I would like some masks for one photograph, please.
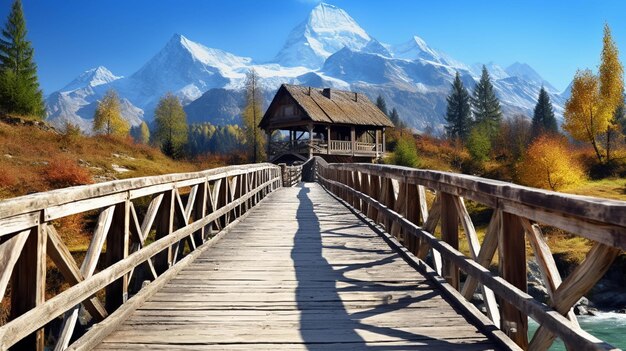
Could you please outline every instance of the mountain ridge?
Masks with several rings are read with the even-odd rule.
[[[248,70],[255,69],[260,77],[260,82],[268,101],[281,83],[348,89],[366,93],[373,100],[379,94],[387,99],[387,105],[397,107],[401,117],[408,125],[418,130],[431,127],[442,131],[445,100],[456,71],[460,73],[466,86],[471,89],[478,79],[482,66],[468,66],[431,47],[420,36],[413,36],[409,41],[395,46],[380,42],[369,34],[344,10],[332,5],[322,3],[315,6],[305,21],[293,29],[274,60],[266,63],[255,63],[253,58],[241,56],[195,42],[180,34],[174,34],[163,48],[134,73],[127,77],[118,77],[103,66],[87,71],[60,90],[47,97],[48,115],[52,123],[58,126],[67,122],[76,124],[89,133],[93,107],[109,88],[117,90],[123,102],[123,114],[134,126],[144,119],[150,121],[159,98],[168,91],[180,97],[185,106],[189,106],[190,121],[237,122],[241,106],[235,106],[235,101],[241,101],[240,94]],[[495,90],[501,100],[505,114],[510,115],[518,113],[531,114],[540,88],[545,85],[551,96],[557,115],[561,114],[564,100],[555,89],[529,66],[521,63],[515,63],[506,68],[488,62],[488,70],[493,73]],[[210,94],[201,103],[191,104],[200,99],[206,94]],[[206,116],[208,111],[213,111],[218,116]],[[210,108],[205,104],[209,101],[217,106]],[[207,111],[203,112],[199,106],[205,106]]]

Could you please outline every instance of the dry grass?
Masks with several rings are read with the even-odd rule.
[[[117,179],[172,173],[196,171],[205,166],[220,166],[225,164],[220,160],[210,163],[198,164],[185,161],[175,161],[163,155],[158,149],[149,146],[134,143],[130,138],[90,137],[74,134],[69,135],[43,130],[35,126],[21,125],[10,125],[0,121],[0,198],[7,198],[73,185]],[[112,164],[127,168],[129,172],[119,173],[113,169]]]

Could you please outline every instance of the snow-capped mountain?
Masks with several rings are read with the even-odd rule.
[[[381,43],[370,35],[342,9],[322,3],[312,10],[307,19],[290,33],[285,44],[272,62],[260,64],[249,58],[199,44],[179,34],[174,35],[159,52],[137,71],[128,77],[118,77],[102,66],[82,74],[62,89],[49,95],[47,99],[48,117],[53,124],[61,126],[68,122],[79,125],[85,131],[89,131],[97,102],[108,89],[116,89],[122,100],[123,114],[134,126],[144,119],[151,121],[158,100],[168,91],[180,97],[188,114],[189,122],[210,121],[215,124],[238,123],[245,75],[252,68],[258,73],[265,98],[269,101],[281,83],[348,89],[365,93],[374,100],[379,94],[386,98],[388,106],[397,108],[401,118],[411,126],[419,130],[429,126],[441,131],[450,84],[458,70],[466,87],[472,89],[481,75],[482,64],[468,66],[429,46],[422,38],[415,36],[398,46]],[[505,69],[489,62],[487,66],[506,115],[521,113],[531,116],[541,85],[545,86],[551,97],[557,115],[561,114],[564,97],[529,66],[522,63],[515,63]]]
[[[83,73],[60,90],[49,95],[46,100],[48,119],[57,127],[61,129],[68,123],[79,126],[84,131],[91,131],[92,121],[97,105],[98,101],[111,86],[115,82],[124,77],[116,76],[105,67],[100,66]],[[143,111],[135,106],[122,95],[120,100],[122,115],[133,125],[141,124],[143,116]]]
[[[354,50],[359,50],[366,46],[372,39],[365,30],[358,25],[356,21],[343,10],[332,5],[320,3],[311,12],[307,20],[292,30],[285,44],[276,57],[274,61],[282,66],[303,66],[314,69],[321,67],[327,58],[344,47]]]

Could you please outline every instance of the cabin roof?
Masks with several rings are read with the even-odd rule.
[[[385,127],[395,127],[389,119],[384,113],[363,94],[353,92],[334,89],[321,89],[304,86],[283,84],[279,89],[259,125],[262,129],[268,126],[276,110],[275,105],[285,94],[289,95],[304,112],[303,121],[311,121],[320,123],[357,125]]]

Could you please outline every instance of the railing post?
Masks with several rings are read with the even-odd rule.
[[[519,217],[509,213],[503,212],[501,229],[499,233],[499,245],[498,250],[499,258],[500,276],[521,290],[527,292],[527,282],[525,232]],[[502,301],[500,306],[501,310],[501,324],[500,329],[504,331],[511,339],[524,349],[528,349],[528,339],[527,335],[528,323],[528,318],[513,305],[506,302]]]
[[[174,214],[174,202],[175,200],[174,189],[165,192],[162,202],[155,221],[156,229],[156,233],[155,240],[160,239],[172,233],[173,232]],[[154,258],[154,266],[157,273],[160,274],[166,271],[170,267],[173,258],[171,245],[169,247],[158,254]]]
[[[442,240],[449,244],[454,248],[458,250],[459,247],[458,234],[459,225],[458,220],[458,214],[451,195],[443,192],[441,192],[441,199],[440,203],[441,207],[441,230]],[[443,263],[442,272],[444,277],[454,288],[458,290],[460,285],[458,268],[449,260],[444,258]]]
[[[47,236],[46,225],[43,221],[43,212],[42,210],[39,224],[31,230],[22,249],[22,251],[14,267],[12,277],[11,307],[10,316],[10,321],[35,307],[45,302],[46,262],[46,246]],[[43,351],[45,343],[44,334],[44,329],[42,328],[21,340],[10,349],[13,350],[32,350]]]
[[[107,236],[106,244],[105,263],[109,266],[127,257],[129,250],[129,234],[130,212],[130,200],[124,202],[116,205],[110,230]],[[124,275],[123,277],[113,282],[105,288],[106,296],[105,307],[107,312],[111,313],[126,301],[128,296],[128,275]]]

